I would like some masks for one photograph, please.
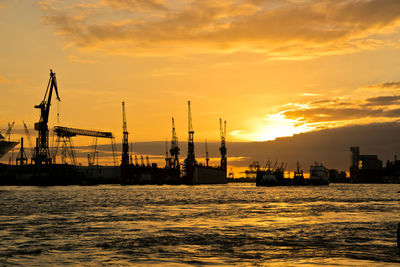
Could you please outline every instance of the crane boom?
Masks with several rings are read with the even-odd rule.
[[[98,131],[88,130],[73,128],[58,126],[54,126],[54,132],[58,135],[56,136],[67,137],[71,137],[79,135],[82,136],[98,137],[103,138],[110,138],[110,139],[114,137],[112,133],[110,132],[106,132]]]

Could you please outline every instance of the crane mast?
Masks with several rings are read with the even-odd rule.
[[[172,162],[172,168],[177,169],[179,170],[180,168],[179,158],[180,150],[178,146],[178,139],[176,133],[174,119],[172,116],[172,138],[170,152],[173,161]]]
[[[227,151],[225,142],[226,140],[226,121],[222,122],[222,120],[220,117],[220,131],[221,143],[221,147],[219,148],[221,155],[221,167],[226,173],[227,167],[227,162],[226,153]]]
[[[194,132],[192,124],[192,120],[191,111],[190,101],[188,101],[188,153],[187,157],[190,161],[194,163],[195,162],[194,143]]]
[[[35,105],[35,108],[40,109],[41,113],[39,122],[35,123],[35,128],[38,132],[38,137],[36,140],[36,147],[34,152],[34,156],[35,166],[46,164],[51,164],[52,160],[51,159],[49,148],[49,135],[48,122],[50,109],[53,90],[54,89],[56,93],[57,100],[60,101],[55,73],[50,70],[50,76],[44,98],[39,105]]]
[[[165,141],[166,149],[166,158],[165,156],[166,165],[165,167],[167,168],[171,168],[172,164],[171,158],[169,157],[168,148],[168,141],[166,137],[166,143]]]
[[[190,179],[192,176],[193,178],[194,168],[196,163],[194,149],[194,133],[192,123],[191,110],[190,101],[188,101],[188,152],[186,160],[185,158],[184,166],[185,176]]]
[[[206,166],[209,166],[209,159],[210,161],[209,156],[207,143],[207,140],[205,140],[205,144],[206,156]]]
[[[124,166],[128,166],[129,164],[129,150],[128,135],[126,118],[125,107],[125,102],[122,102],[123,123],[123,133],[122,152],[122,156],[121,165]]]

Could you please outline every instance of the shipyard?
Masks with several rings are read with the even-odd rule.
[[[182,164],[179,159],[180,149],[178,145],[178,138],[176,134],[174,118],[172,118],[172,136],[168,152],[168,141],[166,144],[165,167],[159,167],[154,163],[150,164],[149,157],[146,155],[146,164],[142,154],[139,162],[137,155],[133,155],[129,142],[125,102],[122,102],[122,130],[123,136],[121,158],[117,156],[115,137],[112,132],[98,131],[59,126],[50,129],[48,124],[52,97],[54,93],[56,100],[60,101],[57,82],[55,73],[50,69],[50,76],[44,98],[40,104],[34,107],[40,110],[40,117],[39,122],[35,123],[34,128],[38,133],[35,147],[31,146],[33,153],[29,163],[23,137],[19,142],[5,140],[5,136],[0,136],[1,158],[9,151],[19,144],[19,151],[14,164],[12,159],[8,164],[0,164],[0,184],[5,185],[77,185],[118,184],[128,185],[137,184],[168,184],[173,185],[186,184],[190,185],[203,184],[227,184],[226,127],[226,122],[220,119],[220,133],[221,143],[220,148],[221,158],[219,166],[209,166],[208,150],[206,144],[206,164],[199,163],[195,158],[194,139],[190,101],[188,101],[188,148],[187,157]],[[74,149],[73,140],[77,136],[93,137],[91,152],[87,154],[88,161],[87,166],[78,165]],[[112,152],[113,166],[102,166],[98,164],[98,154],[96,150],[98,138],[109,140]],[[5,134],[10,139],[13,123],[9,124]],[[50,147],[50,131],[56,139],[54,147]],[[26,134],[30,144],[32,143],[28,128],[23,121]],[[55,162],[58,154],[61,158],[61,163]]]
[[[375,267],[400,265],[400,0],[394,0],[102,0],[0,0],[0,231],[0,266],[268,266],[362,266]]]
[[[348,175],[345,171],[329,169],[316,161],[311,165],[307,177],[298,160],[294,171],[287,170],[288,162],[281,162],[268,160],[263,167],[257,160],[250,164],[248,169],[242,173],[242,177],[235,179],[232,170],[228,173],[226,138],[226,122],[219,118],[220,138],[220,161],[218,166],[211,166],[207,143],[205,141],[205,163],[199,162],[195,156],[195,146],[191,107],[190,100],[187,107],[188,122],[187,157],[182,161],[179,156],[181,152],[175,127],[175,119],[171,117],[171,141],[166,140],[165,147],[165,167],[160,167],[155,163],[150,163],[149,156],[138,155],[134,154],[132,149],[133,145],[129,140],[125,102],[122,102],[122,131],[121,154],[116,147],[115,135],[111,132],[81,129],[57,125],[50,129],[48,124],[52,97],[55,93],[55,100],[60,101],[57,82],[55,73],[50,70],[50,76],[43,101],[34,107],[40,110],[40,120],[33,126],[38,135],[33,146],[27,123],[22,122],[32,155],[28,159],[26,146],[22,136],[18,142],[10,139],[15,122],[9,123],[0,137],[0,156],[4,157],[7,153],[19,145],[17,155],[14,160],[11,156],[8,164],[0,164],[0,185],[90,185],[103,184],[144,185],[148,184],[161,185],[165,184],[172,185],[225,184],[229,182],[253,182],[258,186],[286,186],[325,185],[332,183],[400,183],[400,165],[396,155],[393,161],[388,160],[385,167],[376,155],[361,155],[359,147],[350,147],[351,159]],[[78,162],[73,142],[73,138],[79,136],[94,138],[88,154],[86,166]],[[99,138],[109,140],[111,149],[112,161],[112,166],[99,165],[99,157],[97,147]],[[55,141],[50,145],[50,133]],[[60,162],[56,162],[57,157]]]

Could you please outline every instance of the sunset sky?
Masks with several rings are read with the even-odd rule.
[[[32,107],[42,101],[50,67],[57,74],[61,103],[52,105],[51,122],[55,124],[57,110],[60,114],[60,124],[72,127],[113,131],[119,140],[122,135],[121,101],[126,101],[128,125],[131,141],[147,141],[164,140],[171,135],[171,116],[174,116],[180,141],[187,140],[187,101],[191,99],[195,141],[219,140],[219,117],[227,120],[228,141],[263,141],[313,130],[360,124],[398,121],[400,116],[400,1],[396,0],[184,0],[76,0],[66,1],[0,0],[0,91],[0,128],[4,129],[9,121],[15,121],[20,129],[22,119],[32,128],[40,113]]]

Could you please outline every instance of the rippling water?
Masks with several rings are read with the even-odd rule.
[[[339,266],[355,265],[376,266],[400,264],[396,242],[396,228],[400,218],[400,208],[398,204],[400,185],[367,185],[335,184],[323,187],[283,187],[263,188],[248,184],[231,184],[216,186],[114,186],[22,187],[0,187],[0,265],[109,265],[239,265],[326,265]]]

